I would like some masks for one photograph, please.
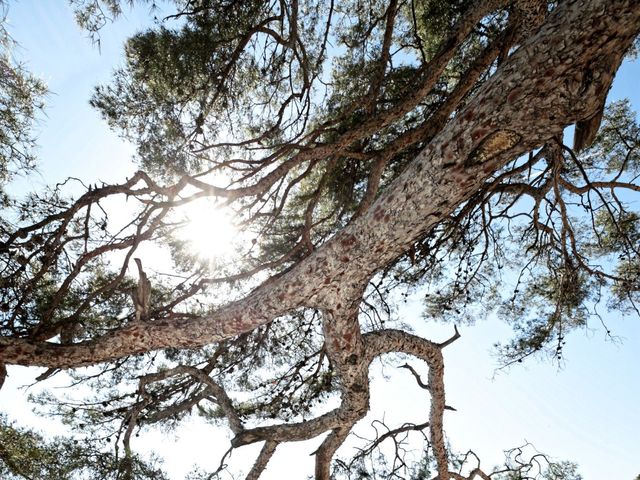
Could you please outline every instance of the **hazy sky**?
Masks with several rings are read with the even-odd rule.
[[[458,412],[446,412],[445,427],[452,445],[459,450],[474,449],[487,467],[502,460],[502,450],[530,442],[540,451],[557,458],[576,461],[585,479],[633,480],[640,472],[640,374],[640,320],[605,313],[606,324],[621,342],[606,341],[604,329],[594,322],[589,329],[571,334],[563,354],[566,360],[561,370],[547,362],[529,361],[496,375],[491,347],[496,340],[509,338],[510,328],[494,319],[478,320],[477,325],[461,328],[462,337],[445,351],[447,399]],[[93,86],[108,80],[111,72],[120,60],[122,40],[149,19],[145,11],[127,14],[125,19],[104,29],[100,52],[74,24],[72,14],[65,1],[26,0],[10,4],[8,29],[21,46],[19,53],[30,70],[44,79],[52,92],[48,99],[47,115],[40,124],[40,175],[18,182],[19,188],[33,188],[74,176],[87,181],[121,181],[137,169],[130,161],[133,148],[119,140],[87,103]],[[227,446],[227,437],[213,428],[192,422],[172,436],[151,435],[140,439],[140,445],[167,454],[165,468],[180,480],[194,461],[213,467]],[[374,418],[385,418],[390,426],[409,421],[424,422],[428,415],[428,399],[407,371],[387,368],[384,372],[390,380],[374,380],[372,394],[373,412],[357,426],[361,434],[372,433],[368,426]],[[312,454],[319,441],[278,450],[264,479],[303,478],[312,471]],[[9,380],[0,394],[0,408],[16,420],[31,418],[18,387],[32,380],[38,373],[11,367]],[[635,109],[640,109],[640,63],[625,63],[616,80],[609,98],[631,97]],[[418,332],[437,342],[452,334],[452,326],[430,324],[420,320],[420,307],[416,298],[398,313],[404,321],[417,320]],[[234,458],[242,464],[242,454],[234,454]],[[55,431],[50,422],[45,422],[50,431]]]

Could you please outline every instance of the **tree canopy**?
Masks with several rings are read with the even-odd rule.
[[[67,469],[59,478],[162,478],[157,467],[136,457],[130,438],[148,426],[174,426],[194,411],[210,422],[224,424],[233,434],[229,451],[257,442],[264,446],[245,478],[258,479],[279,445],[327,434],[315,455],[315,478],[513,478],[580,479],[575,466],[515,448],[504,466],[485,472],[474,454],[456,455],[445,442],[443,420],[446,409],[442,350],[460,336],[455,326],[449,339],[423,339],[392,314],[399,298],[417,290],[425,292],[424,314],[457,325],[494,311],[514,326],[516,337],[497,341],[504,366],[535,356],[561,360],[567,333],[597,318],[596,304],[637,315],[640,286],[639,125],[628,102],[604,103],[616,72],[640,31],[640,4],[634,0],[347,1],[252,1],[174,0],[175,11],[126,41],[123,64],[108,83],[96,87],[91,102],[112,128],[135,145],[139,172],[118,184],[68,182],[19,198],[3,193],[0,233],[0,387],[10,364],[48,368],[37,380],[44,381],[63,368],[76,384],[94,392],[79,401],[44,394],[37,400],[77,429],[115,445],[115,452],[64,440],[55,446],[3,418],[0,427],[0,472],[20,478],[51,478],[49,457],[62,457]],[[430,396],[429,421],[391,429],[365,444],[353,458],[337,458],[335,453],[370,407],[369,369],[373,360],[389,354],[402,363],[414,356],[430,367],[426,380],[408,363],[403,364]],[[7,35],[0,29],[1,44],[0,187],[32,160],[30,127],[46,87],[11,59]],[[184,234],[189,210],[203,202],[220,230],[224,225],[213,209],[229,211],[238,234],[225,255],[197,253]],[[119,0],[73,0],[78,23],[99,42],[102,26],[123,13]],[[401,455],[377,458],[382,442],[420,431],[428,443],[423,464],[407,467]],[[151,273],[152,260],[141,254],[148,243],[162,244],[173,253],[169,274]],[[574,144],[565,144],[564,128],[575,123]],[[127,198],[126,218],[113,204]],[[200,478],[213,478],[221,472],[203,472]],[[376,457],[374,472],[366,459]]]

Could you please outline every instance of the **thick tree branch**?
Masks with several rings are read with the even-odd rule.
[[[275,452],[275,451],[279,443],[272,441],[266,441],[263,446],[259,454],[245,480],[258,480],[261,475],[265,469],[269,461]]]
[[[331,431],[316,452],[315,473],[315,480],[331,480],[331,462],[335,453],[347,437],[354,423],[349,423],[342,426]]]

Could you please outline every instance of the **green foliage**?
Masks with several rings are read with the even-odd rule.
[[[43,101],[47,90],[45,84],[39,79],[26,70],[24,66],[14,57],[14,43],[6,29],[5,19],[6,13],[6,5],[3,0],[0,4],[0,49],[0,207],[7,207],[9,200],[3,190],[4,185],[17,173],[25,173],[35,168],[35,136],[33,129],[39,111],[43,109]]]
[[[526,480],[530,479],[549,480],[583,480],[583,478],[578,472],[578,467],[575,463],[568,461],[552,461],[540,454],[534,454],[530,460],[525,460],[518,455],[518,461],[514,462],[513,459],[508,459],[504,467],[496,467],[496,471],[504,473],[497,473],[491,477],[497,480]]]
[[[278,76],[287,63],[281,51],[265,51],[269,62],[258,63],[248,43],[252,35],[272,13],[264,3],[259,1],[240,2],[204,2],[182,18],[181,26],[174,28],[162,26],[139,33],[128,40],[125,49],[126,66],[115,73],[112,85],[98,87],[91,102],[114,128],[120,129],[125,137],[137,143],[140,160],[143,166],[157,175],[168,177],[194,171],[201,166],[204,158],[192,151],[201,149],[202,144],[221,135],[229,135],[227,122],[256,115],[254,108],[256,97],[260,95],[258,79],[265,75]],[[249,120],[244,126],[249,131],[254,127]]]
[[[416,15],[418,28],[417,32],[421,40],[424,49],[428,56],[433,56],[449,33],[456,20],[463,14],[464,10],[470,6],[472,2],[465,0],[448,1],[438,0],[427,0],[425,1],[417,2],[413,5],[414,11],[411,13]]]
[[[128,5],[133,5],[136,0],[69,0],[74,12],[75,18],[78,25],[89,33],[94,40],[99,43],[99,31],[109,22],[113,21],[122,14],[122,10],[123,4]],[[140,3],[150,3],[154,5],[153,0],[145,1],[147,0],[140,0]]]
[[[0,474],[4,480],[73,480],[88,479],[95,480],[126,479],[130,480],[157,479],[161,480],[167,477],[152,463],[145,462],[136,456],[131,458],[120,458],[108,451],[103,451],[96,447],[94,440],[74,440],[63,437],[56,437],[46,442],[42,435],[30,430],[15,427],[4,415],[0,415]]]
[[[578,468],[575,463],[567,461],[562,461],[558,462],[552,462],[545,466],[540,475],[533,477],[530,470],[518,470],[500,474],[494,477],[498,480],[525,480],[533,478],[538,478],[541,480],[583,480],[583,478],[578,472]]]
[[[636,212],[614,212],[609,209],[603,208],[595,214],[595,226],[597,230],[597,247],[602,254],[613,254],[623,251],[629,244],[636,245],[640,239],[640,218]]]
[[[582,480],[583,478],[578,472],[578,466],[572,462],[564,461],[562,462],[550,464],[545,471],[542,478],[545,480]]]

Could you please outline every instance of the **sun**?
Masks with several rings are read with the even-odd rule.
[[[181,239],[189,243],[191,252],[202,258],[214,258],[228,255],[232,251],[238,232],[234,221],[233,212],[212,199],[204,198],[190,203],[185,209],[186,224],[179,235]]]

